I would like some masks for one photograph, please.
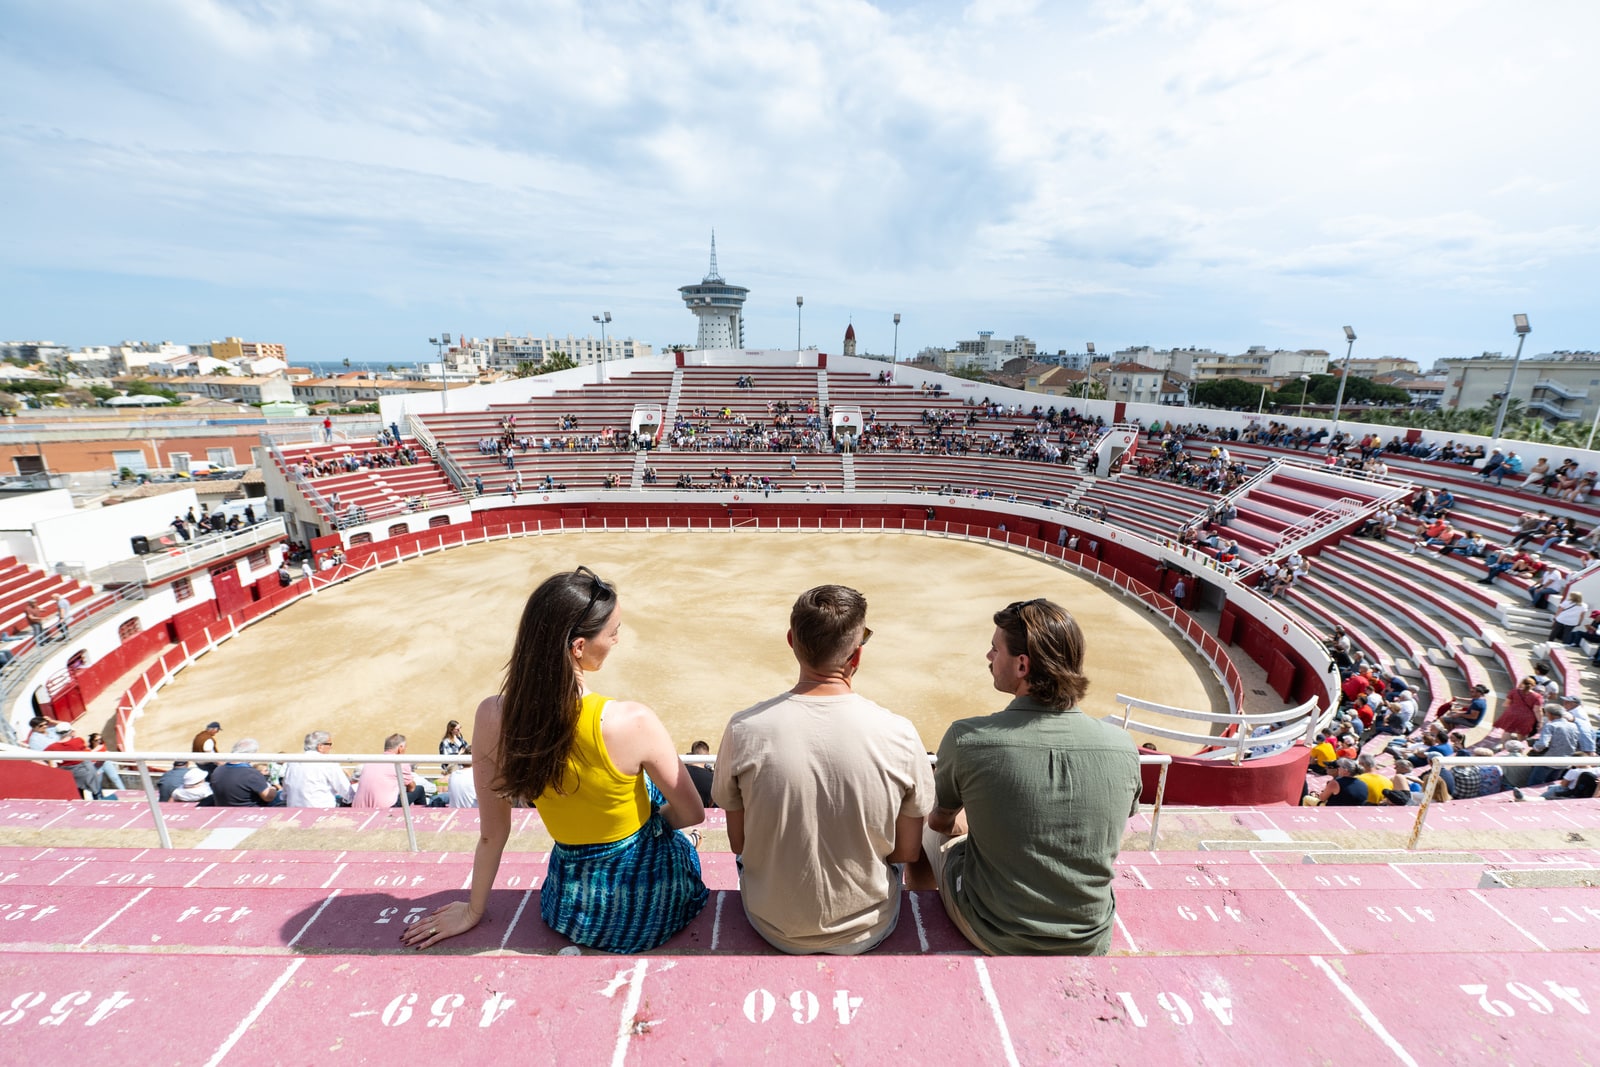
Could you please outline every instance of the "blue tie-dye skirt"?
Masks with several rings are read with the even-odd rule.
[[[709,894],[702,880],[698,853],[688,837],[670,827],[655,809],[646,824],[633,835],[613,843],[572,846],[554,843],[541,893],[541,916],[548,926],[577,944],[617,953],[636,953],[657,947],[690,922],[705,905]],[[652,800],[659,804],[661,796],[651,782]]]

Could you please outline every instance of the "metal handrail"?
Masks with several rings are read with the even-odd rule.
[[[149,764],[181,762],[213,764],[233,762],[268,763],[370,764],[374,763],[459,765],[474,760],[471,754],[386,753],[366,755],[340,755],[304,751],[292,753],[201,753],[181,750],[64,752],[45,753],[31,750],[0,750],[0,762],[71,762],[134,764],[138,771],[145,800],[150,809],[161,848],[173,849],[156,787],[150,775]],[[1151,817],[1151,852],[1158,848],[1159,825],[1170,759],[1170,755],[1141,753],[1138,757],[1139,765],[1157,765],[1161,767]],[[396,781],[410,852],[420,852],[407,791],[397,771]],[[680,756],[687,763],[714,763],[715,756]]]
[[[1115,698],[1124,708],[1120,724],[1124,730],[1132,729],[1154,736],[1216,748],[1215,752],[1200,755],[1204,760],[1231,757],[1236,765],[1244,761],[1247,750],[1278,746],[1285,741],[1310,740],[1329,718],[1314,697],[1295,707],[1276,712],[1248,714],[1221,714],[1163,705],[1118,693]],[[1171,727],[1157,726],[1130,719],[1135,708],[1193,721],[1234,725],[1235,731],[1231,737],[1221,737],[1210,733],[1200,734]],[[1249,726],[1281,724],[1281,728],[1259,737],[1251,736],[1244,728]],[[1219,739],[1230,741],[1226,747],[1218,746]]]
[[[1538,766],[1570,769],[1577,766],[1600,767],[1600,755],[1540,756],[1491,756],[1487,757],[1439,756],[1432,757],[1430,772],[1423,785],[1422,801],[1405,848],[1415,849],[1422,833],[1433,795],[1437,788],[1442,768],[1462,766]]]

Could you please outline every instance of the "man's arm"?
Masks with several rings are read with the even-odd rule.
[[[891,863],[915,863],[921,855],[921,841],[924,818],[915,816],[898,816],[896,820],[894,848],[886,859]],[[742,836],[742,811],[741,814],[741,838]]]
[[[948,836],[957,836],[966,833],[965,820],[960,818],[963,808],[951,809],[936,805],[929,814],[926,821],[929,828],[938,833]],[[899,828],[897,823],[897,842]]]
[[[745,843],[745,812],[741,809],[731,809],[725,811],[726,819],[726,829],[730,849],[736,857],[743,854]],[[896,846],[898,852],[900,836],[897,822]]]

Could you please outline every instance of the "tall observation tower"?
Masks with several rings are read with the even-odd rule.
[[[700,349],[743,348],[744,342],[742,307],[749,289],[726,283],[718,271],[714,230],[711,237],[710,270],[701,283],[680,287],[681,296],[687,307],[697,318],[699,323],[696,347]]]

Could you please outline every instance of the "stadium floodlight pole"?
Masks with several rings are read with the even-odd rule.
[[[1267,387],[1264,383],[1261,388],[1261,394],[1258,403],[1258,415],[1262,414]]]
[[[444,349],[451,344],[451,335],[447,332],[442,334],[437,338],[430,338],[428,343],[435,344],[440,364],[442,389],[441,400],[441,412],[447,412],[448,388],[448,381],[444,356]]]
[[[1086,353],[1088,357],[1084,371],[1085,376],[1084,380],[1083,395],[1083,399],[1087,402],[1091,375],[1091,369],[1094,361],[1095,347],[1095,342],[1086,342]]]
[[[598,381],[601,385],[606,382],[605,362],[608,355],[606,339],[606,325],[612,321],[612,316],[609,310],[592,316],[593,321],[600,325],[602,345],[598,362]]]
[[[1591,427],[1591,431],[1586,444],[1586,449],[1592,449],[1597,429],[1600,429],[1600,407],[1597,407],[1596,415]]]
[[[1343,329],[1347,339],[1347,353],[1343,364],[1337,396],[1333,422],[1332,434],[1337,436],[1342,405],[1342,400],[1348,377],[1350,360],[1356,335],[1351,326],[1345,325]]]
[[[1304,419],[1304,410],[1307,398],[1308,384],[1310,379],[1310,375],[1303,374],[1297,377],[1302,386],[1302,394],[1298,412],[1300,418]]]
[[[1517,336],[1517,347],[1505,390],[1494,426],[1492,444],[1499,441],[1507,413],[1525,337],[1532,331],[1526,314],[1514,314],[1514,326]]]
[[[897,312],[893,314],[894,334],[894,342],[892,362],[897,363],[898,359],[898,329],[902,319],[901,313]]]
[[[802,365],[802,351],[803,353],[801,326],[802,324],[802,312],[804,301],[804,297],[798,295],[795,299],[797,311],[797,367]]]

